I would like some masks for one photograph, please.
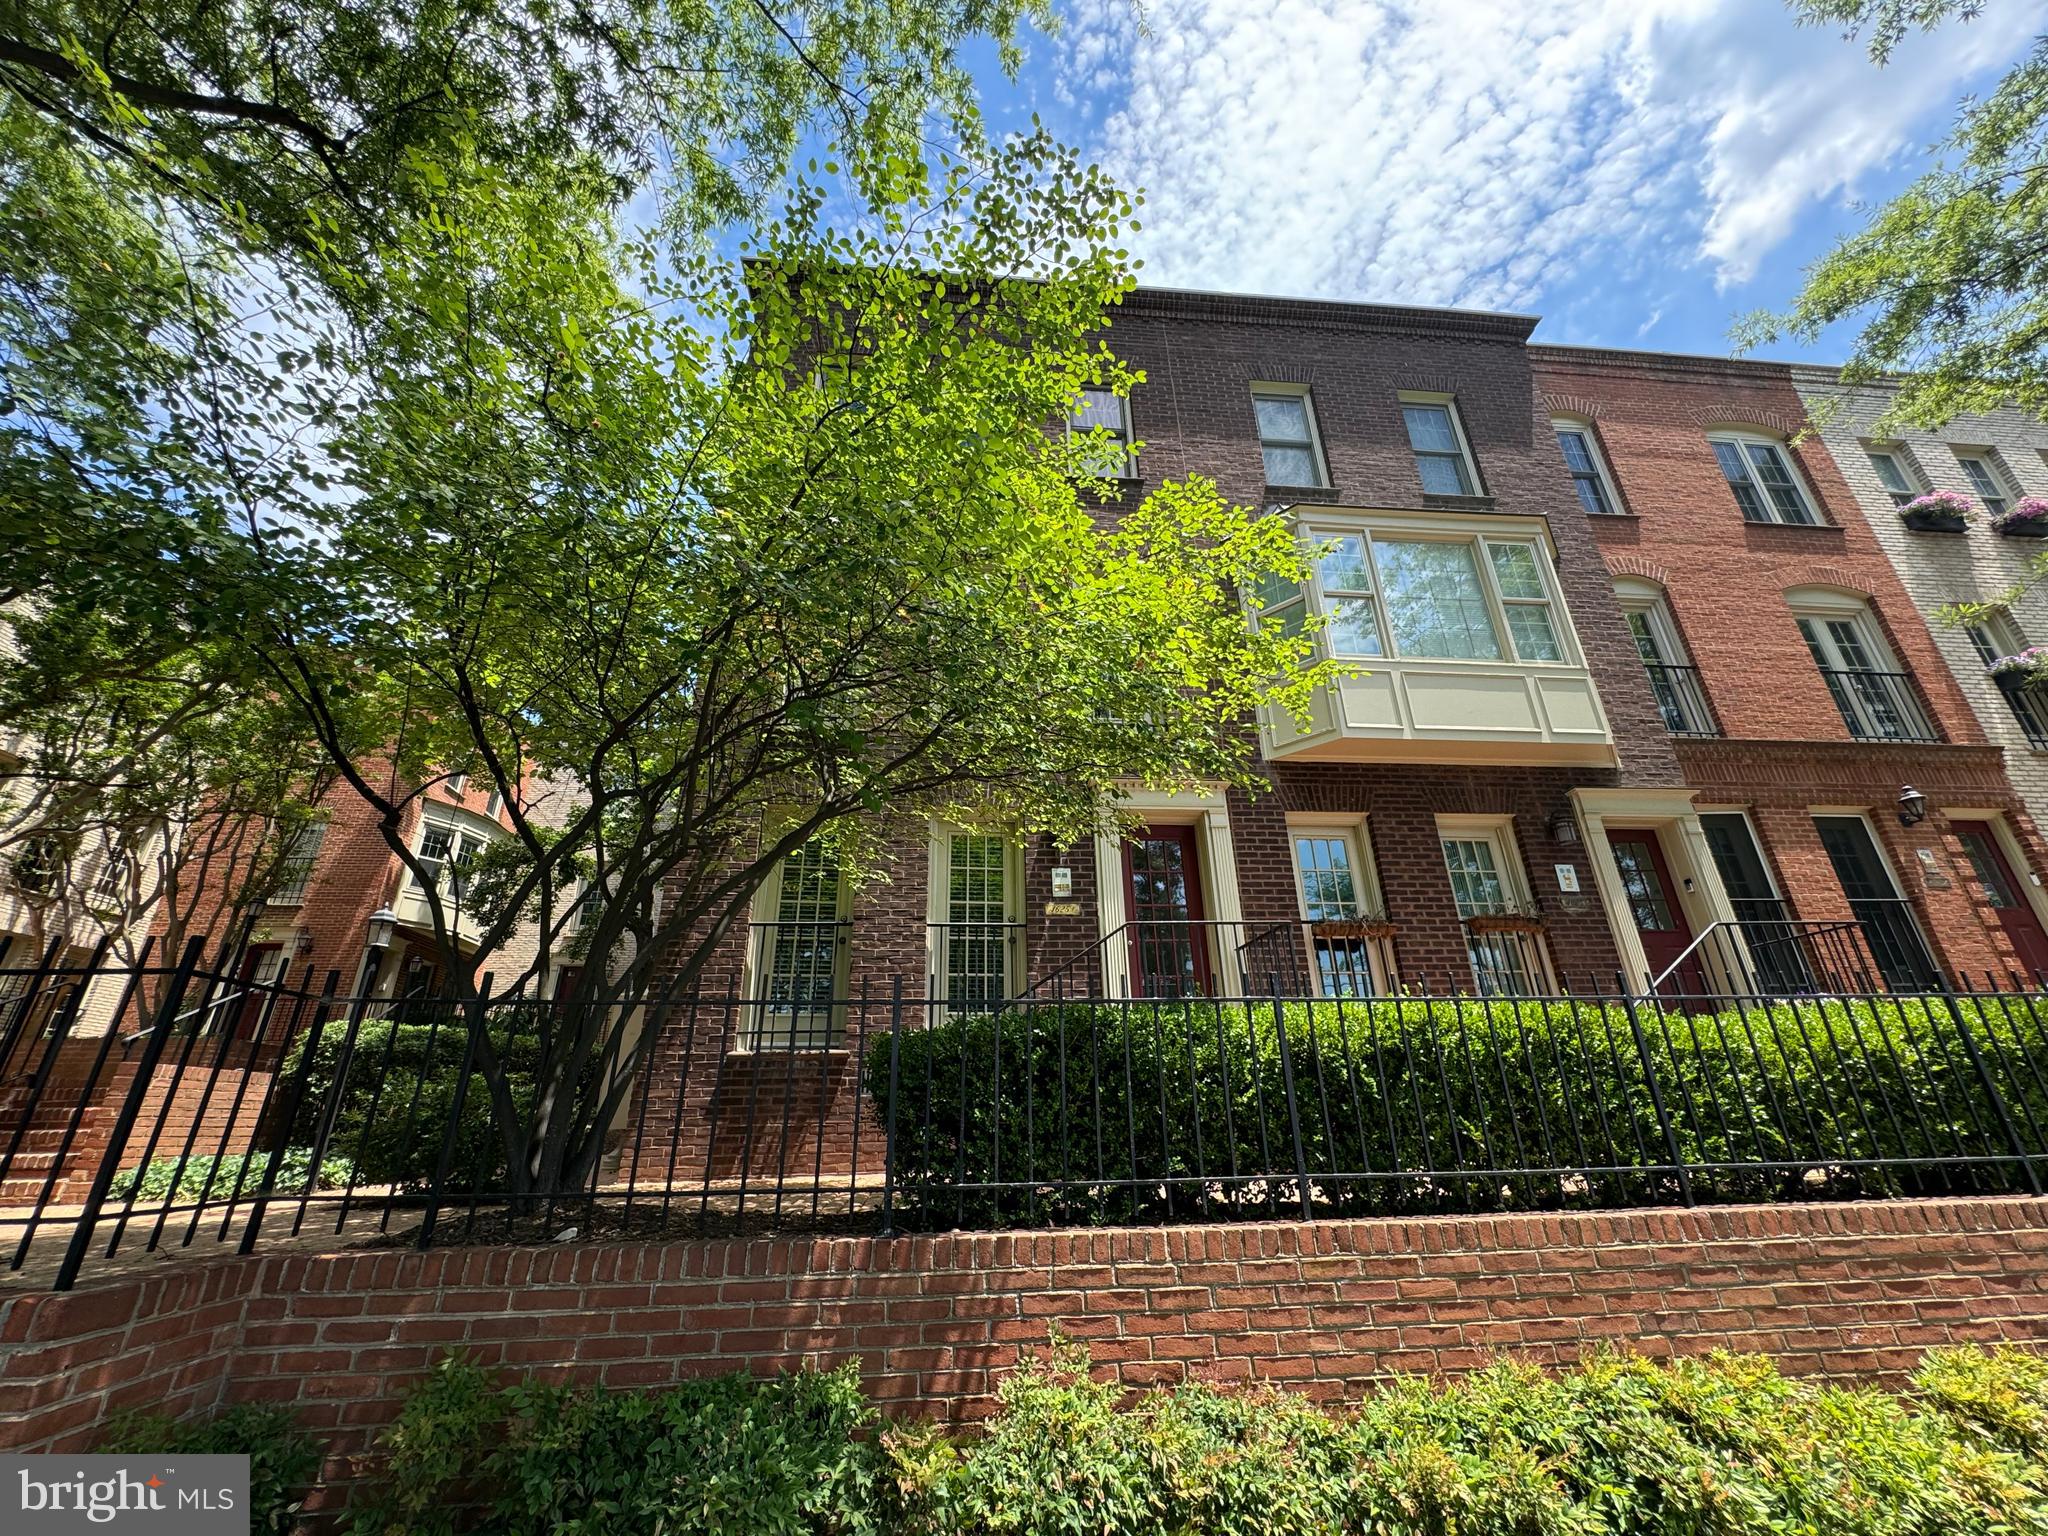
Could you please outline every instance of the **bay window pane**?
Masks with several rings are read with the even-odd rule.
[[[1379,656],[1384,655],[1372,600],[1360,598],[1341,598],[1328,601],[1329,620],[1326,629],[1332,653],[1338,656]]]
[[[1331,541],[1329,552],[1321,557],[1318,563],[1318,575],[1324,590],[1333,593],[1370,592],[1372,588],[1363,537],[1358,535],[1346,535]]]
[[[1403,656],[1446,659],[1498,659],[1502,654],[1470,543],[1410,540],[1375,541],[1389,624],[1396,652]]]
[[[1523,661],[1563,661],[1564,656],[1547,607],[1531,604],[1517,604],[1507,606],[1506,616],[1517,654]]]
[[[1547,595],[1537,562],[1534,546],[1525,544],[1489,544],[1489,552],[1503,598],[1546,599]]]

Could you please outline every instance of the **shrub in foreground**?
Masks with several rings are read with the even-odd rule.
[[[245,1454],[251,1457],[249,1529],[258,1536],[285,1536],[295,1528],[304,1499],[319,1473],[322,1459],[319,1445],[285,1408],[244,1403],[203,1419],[175,1420],[161,1415],[131,1414],[111,1421],[98,1448],[101,1452],[154,1455]]]
[[[1325,1412],[1297,1395],[1188,1387],[1136,1397],[1091,1379],[1084,1350],[1058,1343],[1005,1379],[996,1415],[975,1434],[881,1425],[850,1369],[761,1382],[731,1377],[649,1395],[496,1383],[474,1367],[451,1362],[420,1388],[385,1441],[390,1460],[378,1501],[354,1516],[356,1536],[434,1536],[457,1529],[466,1504],[478,1529],[510,1536],[653,1536],[656,1532],[1061,1536],[1596,1536],[1947,1536],[1961,1532],[2048,1536],[2048,1361],[2010,1349],[1933,1351],[1906,1395],[1787,1381],[1764,1359],[1728,1356],[1664,1365],[1610,1353],[1555,1376],[1507,1361],[1441,1386],[1400,1378],[1352,1412]]]

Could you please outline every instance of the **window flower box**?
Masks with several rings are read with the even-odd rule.
[[[1331,919],[1314,921],[1310,925],[1312,936],[1318,939],[1357,939],[1380,940],[1394,938],[1397,926],[1386,918],[1358,918],[1354,919]]]
[[[1510,933],[1537,934],[1545,931],[1541,917],[1530,913],[1506,912],[1475,915],[1465,920],[1465,925],[1472,934]]]
[[[1991,519],[1990,526],[1995,533],[2008,537],[2029,538],[2048,538],[2048,499],[2037,497],[2025,497]]]
[[[1955,491],[1939,490],[1920,495],[1900,508],[1898,513],[1907,529],[1925,532],[1962,532],[1975,514],[1976,507],[1969,497]]]
[[[2001,657],[1991,663],[1988,670],[1991,675],[2015,686],[2032,689],[2048,685],[2048,646],[2032,646],[2015,654]]]

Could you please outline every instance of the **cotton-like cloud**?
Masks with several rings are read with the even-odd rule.
[[[1937,135],[1964,79],[2016,55],[2031,33],[2025,6],[1995,7],[1980,21],[1909,40],[1883,72],[1835,32],[1799,28],[1778,0],[1396,0],[1155,0],[1139,14],[1117,0],[1079,0],[1060,40],[1059,94],[1113,173],[1148,192],[1147,229],[1139,244],[1148,282],[1508,309],[1535,304],[1559,271],[1611,270],[1619,281],[1704,261],[1723,285],[1743,282],[1813,203],[1852,196],[1865,175]]]

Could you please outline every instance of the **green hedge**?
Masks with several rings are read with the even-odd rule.
[[[222,1201],[253,1196],[259,1189],[271,1155],[265,1151],[220,1156],[217,1163],[212,1153],[195,1152],[190,1158],[157,1157],[140,1169],[129,1168],[116,1175],[109,1194],[116,1200],[158,1201],[169,1195],[180,1201]],[[311,1156],[310,1147],[288,1147],[280,1159],[272,1192],[293,1195],[306,1193]],[[347,1187],[350,1167],[345,1160],[331,1156],[322,1160],[317,1188],[325,1190]]]
[[[1766,1360],[1726,1356],[1666,1366],[1605,1354],[1557,1377],[1505,1362],[1442,1386],[1400,1378],[1352,1413],[1326,1413],[1299,1396],[1186,1387],[1137,1399],[1090,1378],[1084,1351],[1061,1345],[1005,1379],[996,1416],[973,1435],[881,1424],[851,1372],[695,1383],[656,1395],[495,1384],[474,1368],[451,1363],[421,1388],[384,1442],[390,1458],[378,1502],[355,1513],[354,1536],[443,1536],[467,1525],[507,1536],[652,1536],[672,1532],[844,1536],[1083,1536],[1596,1536],[2048,1536],[2048,1361],[2014,1350],[1933,1351],[1905,1396],[1785,1381]]]
[[[1693,1016],[1608,1004],[1412,1000],[1315,1004],[1149,1004],[1033,1007],[954,1019],[872,1042],[863,1063],[864,1092],[886,1117],[895,1083],[894,1194],[903,1220],[962,1224],[1113,1221],[1300,1213],[1296,1126],[1314,1214],[1579,1207],[1677,1200],[1683,1163],[1699,1200],[1983,1192],[2027,1188],[1999,1102],[2028,1150],[2048,1152],[2048,1017],[2043,1004],[2017,999],[1989,1003],[1800,1001]],[[1867,1159],[1916,1159],[1917,1168],[1868,1166]]]
[[[364,1020],[359,1026],[328,1134],[327,1157],[358,1166],[357,1183],[423,1189],[434,1176],[452,1113],[466,1045],[466,1025],[452,1012],[441,1021]],[[489,1187],[503,1183],[503,1156],[494,1126],[492,1099],[481,1073],[473,1073],[465,1099],[450,1177],[453,1187]],[[528,1010],[496,1009],[491,1020],[492,1037],[506,1064],[515,1103],[523,1111],[534,1095],[533,1071],[541,1050],[535,1021]],[[321,1032],[291,1136],[294,1143],[311,1144],[335,1086],[346,1030],[343,1021],[334,1020]],[[290,1092],[304,1063],[307,1041],[303,1036],[284,1061],[281,1092]]]
[[[251,1459],[249,1530],[259,1536],[285,1536],[297,1527],[300,1508],[321,1467],[320,1446],[286,1408],[247,1404],[233,1406],[207,1418],[181,1421],[159,1415],[133,1414],[117,1418],[108,1425],[99,1452],[154,1455],[247,1454]]]

